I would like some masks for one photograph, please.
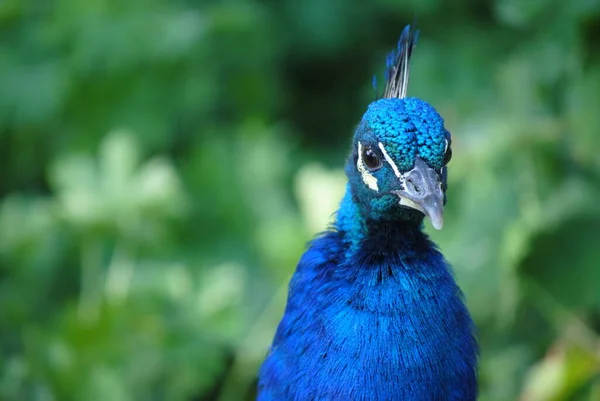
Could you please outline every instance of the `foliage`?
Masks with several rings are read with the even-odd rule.
[[[430,101],[444,117],[454,137],[445,230],[431,233],[453,265],[479,329],[481,400],[594,400],[600,398],[600,252],[597,245],[600,228],[600,106],[599,1],[497,0],[342,2],[338,0],[262,2],[59,0],[43,2],[8,0],[1,2],[0,120],[0,400],[236,400],[252,398],[254,378],[284,307],[287,281],[310,236],[324,228],[344,188],[343,165],[353,127],[373,97],[370,75],[382,69],[384,57],[405,25],[416,15],[421,34],[412,69],[410,94]]]

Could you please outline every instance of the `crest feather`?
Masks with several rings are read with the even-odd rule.
[[[400,37],[398,44],[398,48],[389,54],[386,60],[387,73],[386,82],[383,98],[405,98],[407,94],[410,68],[410,60],[413,49],[417,42],[419,31],[412,28],[408,24],[404,29]]]

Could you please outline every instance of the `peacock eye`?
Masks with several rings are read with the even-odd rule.
[[[444,155],[443,164],[445,165],[451,160],[452,156],[452,150],[450,146],[448,146],[446,151]]]
[[[378,156],[372,148],[368,147],[366,147],[363,151],[363,153],[362,158],[367,168],[372,171],[378,170],[381,166],[381,162]]]

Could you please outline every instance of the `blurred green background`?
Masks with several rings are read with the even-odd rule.
[[[414,56],[410,94],[430,101],[443,116],[454,137],[445,228],[441,233],[426,227],[452,264],[478,326],[481,349],[480,384],[482,401],[600,400],[600,0],[464,0],[444,1],[241,0],[219,1],[161,0],[2,0],[0,8],[0,400],[216,400],[252,400],[256,374],[285,306],[287,282],[309,238],[325,227],[340,198],[344,183],[342,168],[354,126],[374,96],[370,76],[383,72],[385,54],[394,46],[402,28],[416,17],[422,34]]]

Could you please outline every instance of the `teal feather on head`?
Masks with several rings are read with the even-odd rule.
[[[394,220],[398,218],[408,222],[420,222],[424,215],[429,216],[435,228],[441,229],[443,222],[443,206],[446,200],[447,175],[446,166],[451,157],[451,136],[438,112],[428,103],[418,98],[406,97],[409,75],[409,61],[419,33],[407,26],[400,37],[398,50],[391,53],[387,59],[387,78],[383,97],[372,102],[361,119],[354,133],[352,152],[346,166],[352,196],[367,220]]]
[[[382,98],[370,104],[360,123],[355,136],[360,137],[363,131],[371,131],[375,138],[384,145],[389,154],[396,163],[400,171],[407,171],[413,168],[415,156],[419,155],[428,165],[437,170],[441,169],[444,165],[444,158],[446,147],[446,141],[450,142],[450,133],[444,127],[444,121],[434,108],[425,101],[415,98],[392,99]]]
[[[408,25],[404,29],[398,42],[398,48],[387,55],[386,63],[386,85],[382,98],[370,104],[360,123],[355,136],[355,141],[362,131],[371,131],[379,141],[383,143],[400,171],[408,171],[414,167],[415,157],[419,156],[431,167],[437,170],[441,170],[448,161],[445,153],[451,142],[450,132],[445,129],[443,119],[431,105],[420,99],[406,97],[408,88],[410,68],[410,60],[413,50],[417,43],[419,32]],[[374,75],[372,84],[377,92],[376,78]]]
[[[406,221],[419,222],[424,214],[429,216],[435,228],[442,228],[442,217],[447,181],[446,166],[451,156],[451,136],[438,112],[428,103],[420,99],[407,96],[410,67],[410,59],[419,34],[408,25],[403,31],[398,44],[398,49],[389,54],[386,61],[386,84],[382,97],[369,105],[355,132],[353,140],[353,151],[347,163],[346,169],[355,201],[364,209],[365,217],[376,220],[401,218]]]

